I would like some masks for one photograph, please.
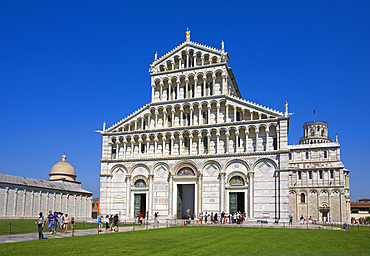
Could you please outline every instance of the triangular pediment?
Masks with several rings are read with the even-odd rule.
[[[159,65],[160,66],[166,66],[167,62],[172,61],[173,63],[175,58],[181,58],[184,51],[187,52],[192,52],[195,54],[200,54],[204,56],[208,55],[211,59],[215,57],[219,58],[219,59],[223,58],[227,61],[229,57],[228,58],[228,53],[224,52],[223,50],[208,46],[198,43],[190,41],[185,41],[161,57],[157,59],[156,58],[150,66],[150,71],[152,72],[158,70]]]

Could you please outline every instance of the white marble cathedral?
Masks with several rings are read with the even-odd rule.
[[[100,213],[104,215],[117,213],[123,218],[133,218],[139,212],[143,213],[149,211],[151,217],[156,211],[161,216],[167,218],[185,218],[188,208],[192,212],[232,212],[238,210],[245,212],[248,219],[273,218],[287,219],[291,212],[296,220],[301,216],[321,219],[326,216],[334,221],[347,221],[349,217],[349,197],[348,172],[340,161],[339,142],[332,142],[327,136],[327,123],[310,123],[305,126],[304,136],[297,146],[288,145],[288,124],[290,115],[287,102],[283,113],[243,99],[240,92],[232,70],[228,65],[229,55],[225,51],[223,41],[221,50],[190,41],[190,30],[186,34],[186,41],[158,59],[156,53],[154,62],[150,66],[152,94],[152,101],[119,122],[98,132],[103,135],[100,181]]]

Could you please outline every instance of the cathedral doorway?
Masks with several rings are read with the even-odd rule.
[[[229,195],[229,207],[230,213],[237,211],[245,212],[245,192],[230,192]]]
[[[146,212],[146,194],[134,194],[134,217],[136,217],[138,213],[144,214],[142,215],[145,216]]]
[[[193,184],[178,184],[177,187],[177,218],[180,219],[188,219],[190,215],[190,218],[194,212],[195,202],[195,185]]]

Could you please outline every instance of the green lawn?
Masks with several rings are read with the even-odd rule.
[[[358,231],[310,230],[255,228],[223,227],[173,227],[175,228],[157,229],[119,233],[113,233],[56,239],[38,240],[0,245],[0,255],[35,255],[40,253],[47,255],[123,255],[244,255],[249,254],[288,255],[370,255],[370,227],[363,227]]]
[[[38,232],[37,224],[35,224],[35,219],[0,219],[0,235],[7,234],[9,234],[10,230],[10,222],[11,224],[11,234],[19,233],[23,233]],[[98,226],[97,222],[90,223],[86,222],[76,222],[75,227],[75,229],[92,228],[98,228]],[[44,232],[48,231],[47,223],[44,227]],[[120,225],[121,227],[125,224],[121,223]],[[57,227],[57,230],[59,230],[59,227]],[[70,231],[70,226],[68,228]]]

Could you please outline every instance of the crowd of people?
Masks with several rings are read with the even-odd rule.
[[[223,213],[215,213],[211,212],[211,213],[206,212],[197,214],[194,211],[193,215],[188,214],[189,219],[195,220],[194,221],[198,224],[241,224],[245,221],[246,217],[246,212],[236,211],[235,212],[229,213],[221,212]]]
[[[105,219],[104,217],[103,219],[103,215],[98,216],[98,231],[101,232],[103,231],[103,225],[104,227],[103,221],[105,224],[105,226],[106,230],[118,232],[118,225],[120,221],[119,218],[118,214],[114,214],[116,215],[106,215]]]
[[[68,228],[69,226],[72,232],[74,231],[75,222],[75,218],[73,217],[69,218],[68,214],[64,214],[61,212],[55,212],[53,213],[50,209],[49,213],[46,218],[46,220],[41,211],[39,214],[39,218],[35,221],[38,225],[39,239],[43,239],[44,238],[43,233],[43,229],[46,222],[48,226],[48,230],[50,234],[55,234],[57,231],[57,227],[59,227],[59,232],[63,232],[66,233],[68,232]]]

